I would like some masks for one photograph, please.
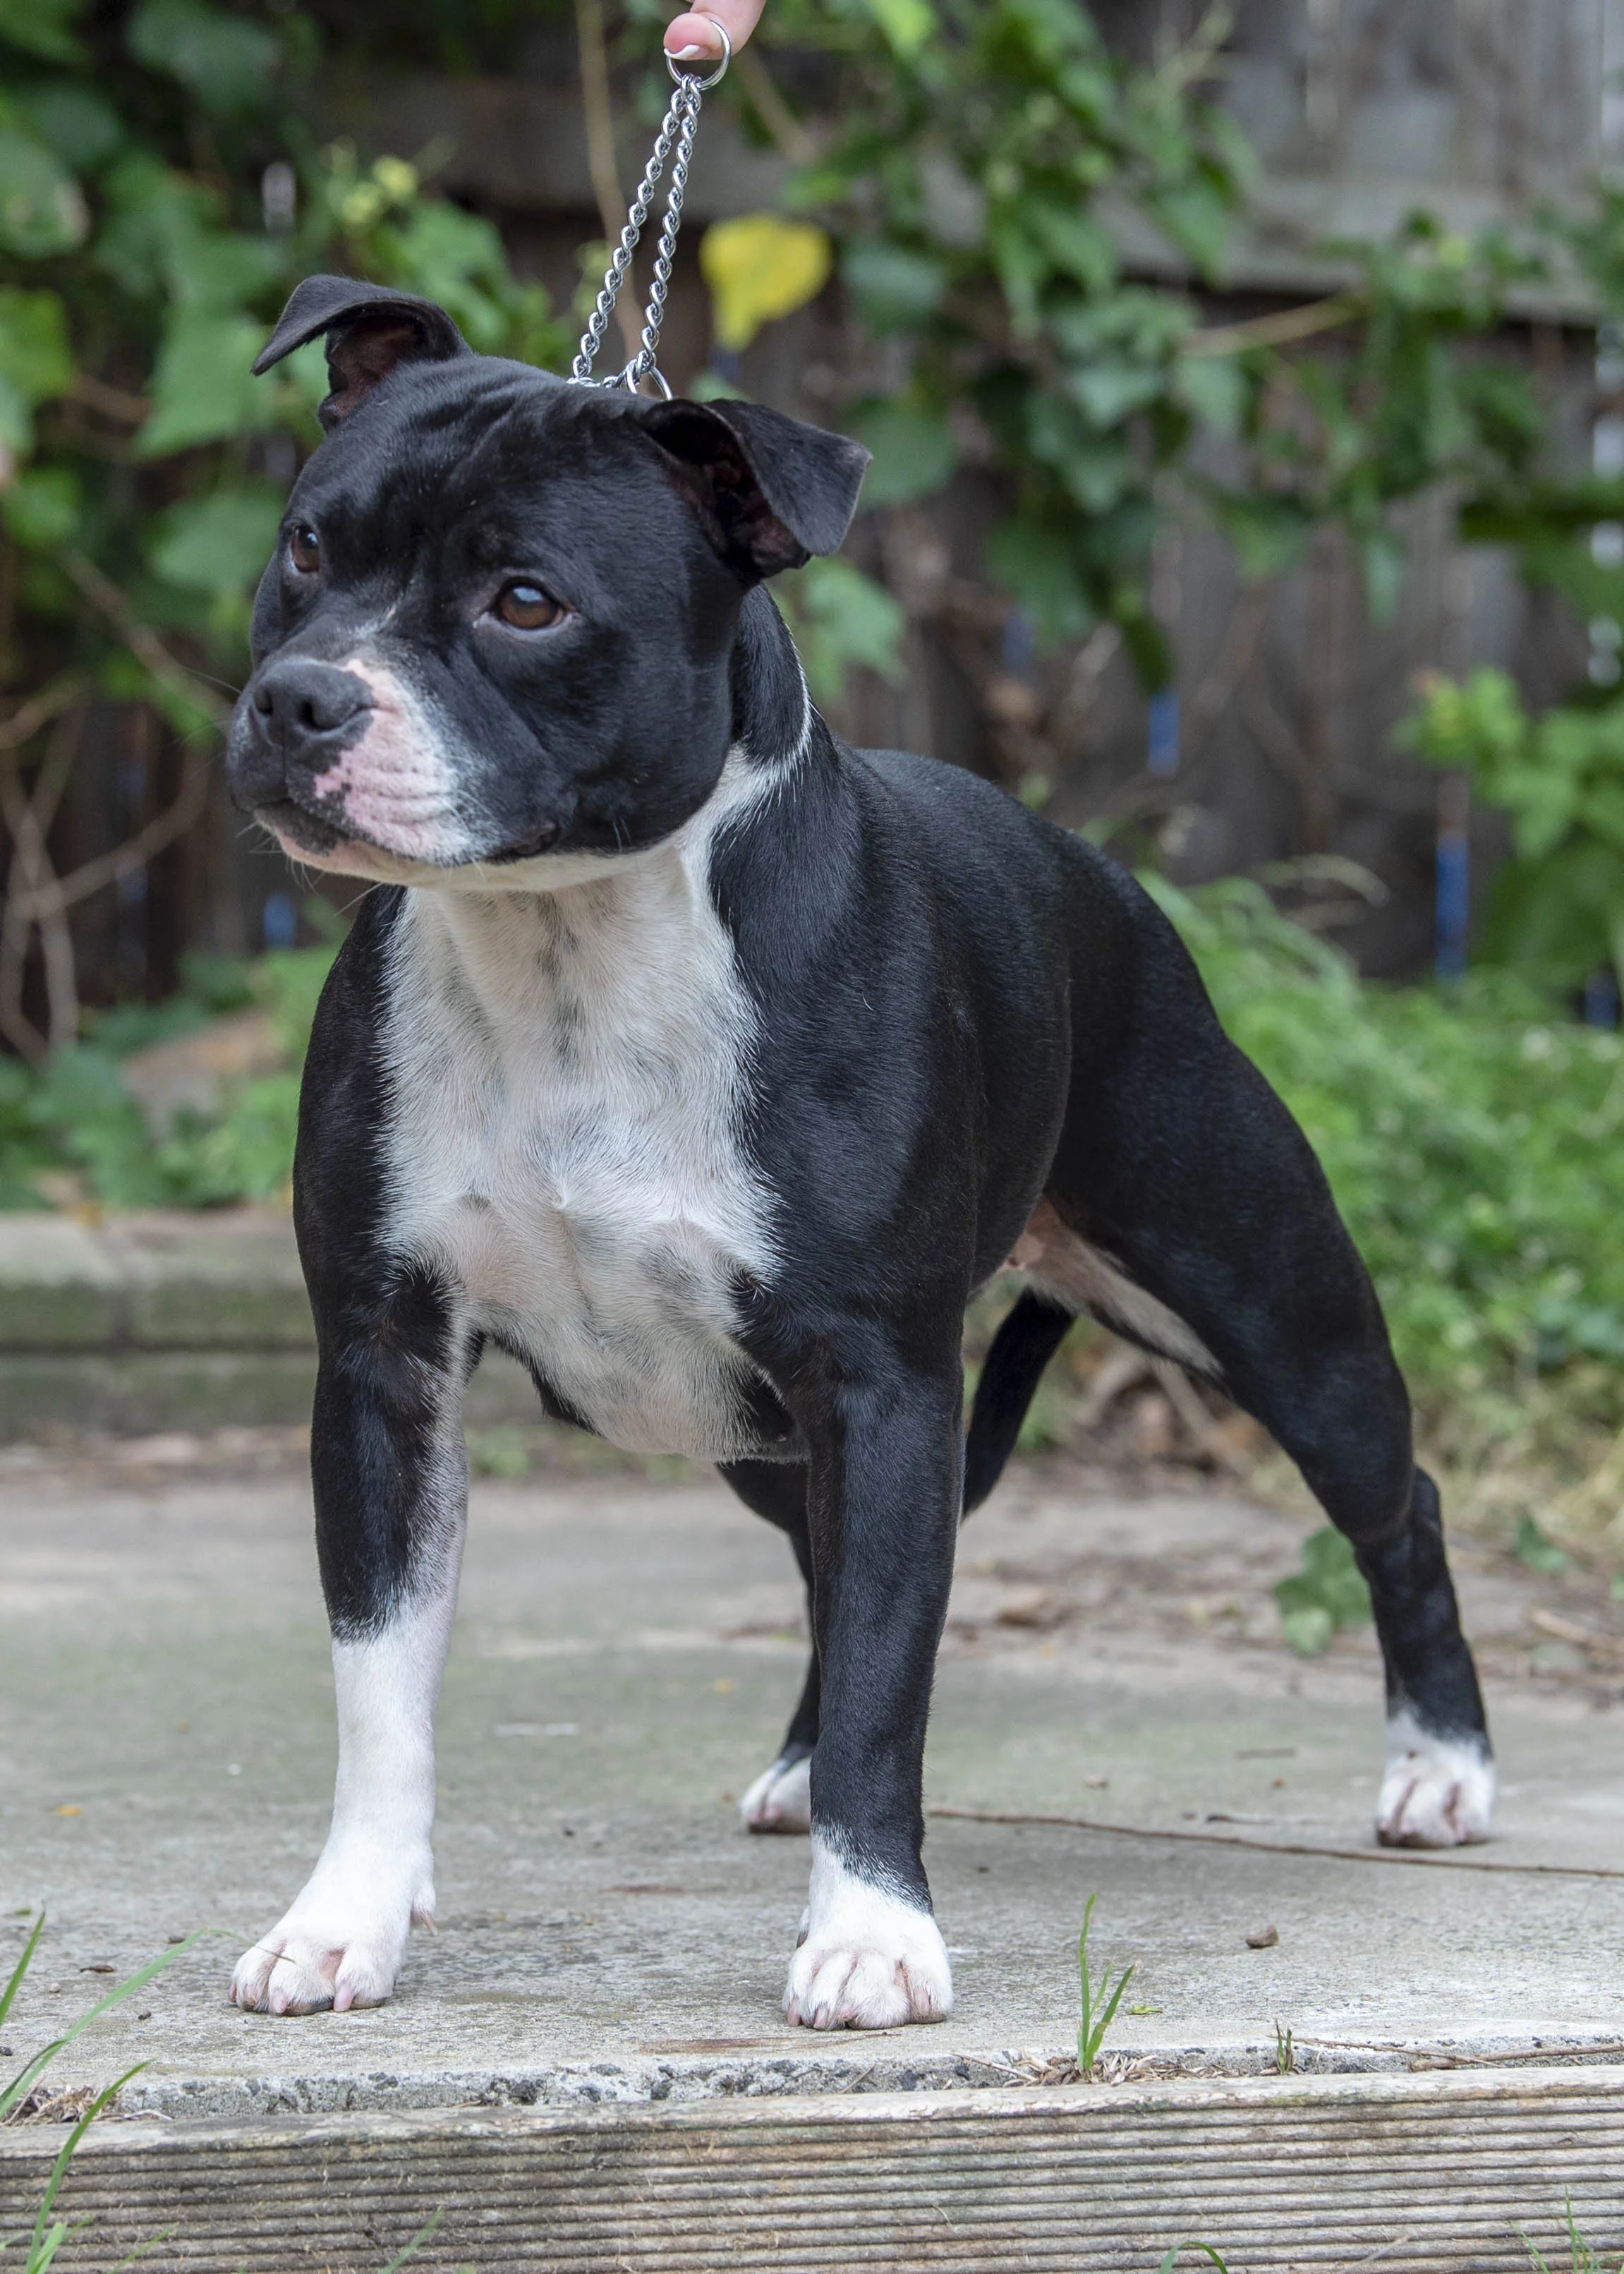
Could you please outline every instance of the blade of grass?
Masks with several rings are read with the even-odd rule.
[[[1213,2246],[1197,2239],[1187,2239],[1171,2247],[1160,2262],[1157,2274],[1171,2274],[1180,2255],[1187,2250],[1195,2250],[1204,2255],[1212,2264],[1219,2270],[1219,2274],[1229,2274],[1226,2263]]]
[[[0,2091],[0,2122],[4,2120],[26,2095],[49,2062],[75,2042],[81,2034],[107,2012],[148,1984],[169,1964],[189,1950],[208,1931],[200,1929],[177,1944],[170,1946],[105,1994],[61,2036],[32,2058]],[[24,1956],[32,1956],[37,1930]]]
[[[170,2239],[178,2230],[178,2226],[171,2226],[139,2246],[109,2270],[109,2274],[124,2274],[124,2270],[132,2266]]]
[[[444,2218],[444,2206],[436,2209],[425,2224],[382,2270],[382,2274],[398,2274],[398,2270],[405,2266],[439,2227]]]
[[[1098,1894],[1091,1894],[1086,1902],[1079,1940],[1079,2025],[1078,2035],[1078,2065],[1084,2076],[1091,2075],[1101,2043],[1137,1967],[1130,1963],[1111,1990],[1108,1967],[1102,1988],[1108,1992],[1104,2008],[1096,2014],[1087,1946],[1088,1929]]]
[[[0,2245],[0,2252],[19,2240],[29,2244],[22,2274],[45,2274],[68,2236],[89,2222],[86,2218],[70,2224],[53,2218],[56,2201],[73,2156],[86,2130],[126,2082],[148,2064],[138,2064],[100,2092],[77,2121],[54,2162],[30,2236],[14,2236]]]
[[[42,1908],[35,1922],[4,1991],[0,1992],[0,2024],[4,2022],[23,1980],[42,1933],[46,1915]]]

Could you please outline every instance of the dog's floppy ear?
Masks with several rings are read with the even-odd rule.
[[[397,290],[333,275],[316,275],[301,282],[289,299],[272,337],[252,366],[256,377],[318,335],[327,334],[327,356],[332,390],[318,413],[327,432],[342,422],[402,361],[440,361],[472,353],[450,317],[437,304]]]
[[[638,403],[643,423],[664,455],[674,478],[695,505],[713,544],[743,574],[757,580],[838,549],[850,523],[870,454],[856,442],[755,403],[725,399],[708,405],[680,400]]]

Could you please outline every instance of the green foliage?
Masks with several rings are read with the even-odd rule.
[[[1624,697],[1557,705],[1537,720],[1530,719],[1514,683],[1503,672],[1478,668],[1459,683],[1432,674],[1423,681],[1416,706],[1398,738],[1432,763],[1465,769],[1480,797],[1511,818],[1515,857],[1497,874],[1477,945],[1479,955],[1571,983],[1610,961],[1624,983]]]
[[[1092,1915],[1098,1895],[1092,1892],[1086,1901],[1078,1946],[1079,1987],[1079,2022],[1077,2038],[1077,2065],[1086,2079],[1093,2074],[1104,2038],[1137,1967],[1131,1963],[1111,1984],[1109,1967],[1096,1989],[1087,1946]]]
[[[1570,2249],[1568,2274],[1624,2274],[1624,2256],[1620,2256],[1616,2267],[1609,2267],[1578,2230],[1570,2194],[1565,2193],[1563,2202],[1565,2238]],[[1519,2227],[1516,2231],[1527,2251],[1533,2274],[1559,2274],[1525,2232]]]
[[[274,539],[289,466],[320,438],[312,411],[325,387],[319,348],[257,381],[249,368],[289,289],[314,268],[337,268],[427,293],[447,305],[476,348],[558,365],[569,344],[538,286],[515,279],[492,225],[434,196],[411,165],[394,157],[365,167],[347,146],[315,151],[302,124],[302,94],[319,60],[313,21],[289,9],[242,14],[198,0],[140,0],[133,8],[92,11],[83,0],[5,0],[0,28],[0,515],[17,566],[0,618],[0,675],[11,693],[26,696],[70,667],[117,697],[159,696],[149,651],[131,652],[128,621],[156,626],[186,666],[235,677],[244,666],[249,592]],[[86,595],[76,558],[100,570],[129,606],[123,624]],[[291,169],[282,203],[267,215],[262,177],[269,162]]]
[[[1368,1623],[1372,1615],[1369,1588],[1357,1567],[1351,1543],[1334,1527],[1327,1526],[1310,1535],[1304,1542],[1301,1570],[1276,1583],[1273,1591],[1287,1643],[1302,1656],[1315,1656],[1324,1652],[1340,1629]]]
[[[1445,479],[1467,501],[1520,496],[1541,473],[1545,420],[1530,385],[1504,356],[1461,353],[1502,321],[1508,290],[1549,257],[1493,231],[1470,241],[1416,215],[1386,244],[1329,246],[1350,278],[1345,290],[1302,315],[1203,331],[1187,295],[1124,277],[1116,216],[1133,211],[1207,280],[1220,275],[1229,224],[1249,190],[1252,160],[1230,120],[1202,95],[1228,28],[1227,11],[1214,8],[1186,46],[1146,71],[1109,51],[1081,0],[940,0],[929,36],[891,41],[882,68],[861,36],[855,0],[785,0],[768,15],[765,36],[844,55],[835,139],[801,174],[793,194],[831,228],[848,299],[869,332],[893,343],[891,393],[851,405],[846,419],[876,452],[868,503],[901,502],[937,490],[965,461],[996,471],[1007,509],[988,538],[987,568],[1050,642],[1115,621],[1147,685],[1164,683],[1171,666],[1148,594],[1151,544],[1167,513],[1202,505],[1229,533],[1249,576],[1289,568],[1317,524],[1339,523],[1357,547],[1372,612],[1391,614],[1403,569],[1393,507]]]
[[[102,1015],[78,1047],[56,1052],[39,1070],[0,1059],[0,1209],[40,1208],[50,1178],[68,1174],[86,1199],[105,1208],[203,1207],[285,1195],[291,1171],[300,1072],[319,995],[335,951],[320,947],[277,952],[242,965],[220,957],[187,960],[185,991],[161,1006],[128,1005]],[[129,1052],[183,1035],[218,1011],[255,1005],[267,1014],[283,1058],[279,1069],[227,1083],[214,1113],[181,1110],[162,1133],[154,1133],[124,1081],[121,1061]]]
[[[904,625],[903,613],[884,588],[840,557],[814,559],[798,572],[778,578],[773,591],[796,640],[814,699],[826,704],[839,698],[848,668],[865,666],[891,679],[899,675],[898,649]]]
[[[1195,955],[1229,1031],[1275,1086],[1312,1142],[1384,1303],[1399,1359],[1425,1410],[1454,1404],[1502,1417],[1538,1374],[1560,1376],[1613,1428],[1624,1422],[1624,1249],[1616,1237],[1624,1196],[1624,1039],[1553,1016],[1551,1002],[1510,974],[1477,972],[1446,989],[1390,990],[1361,982],[1344,956],[1277,914],[1259,885],[1234,879],[1185,895],[1153,876],[1143,880],[1172,917]]]
[[[874,502],[925,494],[949,478],[968,435],[1012,474],[1011,508],[991,549],[996,573],[1054,637],[1116,616],[1154,681],[1168,668],[1144,596],[1156,475],[1188,439],[1193,415],[1173,387],[1192,312],[1180,296],[1124,282],[1097,206],[1102,192],[1128,195],[1204,270],[1211,264],[1241,184],[1233,138],[1175,74],[1136,72],[1110,56],[1086,11],[1069,0],[941,0],[929,36],[890,36],[891,56],[876,69],[860,48],[838,109],[844,130],[799,184],[838,238],[845,289],[867,327],[900,343],[908,375],[887,399],[858,405],[853,421],[875,450]],[[785,37],[850,45],[853,17],[837,0],[801,0],[771,26]]]
[[[1571,1560],[1568,1555],[1546,1535],[1536,1519],[1525,1511],[1518,1519],[1512,1543],[1514,1553],[1528,1568],[1543,1575],[1554,1575],[1566,1570]]]

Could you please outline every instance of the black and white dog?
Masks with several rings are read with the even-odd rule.
[[[785,1996],[792,2022],[879,2027],[946,2015],[951,1981],[921,1862],[921,1751],[959,1519],[995,1483],[1043,1366],[1081,1311],[1222,1387],[1273,1432],[1357,1551],[1385,1653],[1390,1738],[1377,1827],[1383,1841],[1441,1846],[1486,1835],[1494,1780],[1481,1701],[1446,1564],[1436,1489],[1412,1461],[1410,1410],[1374,1294],[1305,1141],[1258,1072],[1226,1041],[1187,953],[1148,898],[1109,861],[966,772],[919,757],[846,748],[823,725],[763,579],[842,542],[867,460],[854,444],[755,405],[641,400],[473,354],[438,306],[341,278],[312,278],[297,290],[257,369],[326,335],[328,439],[300,475],[253,613],[255,665],[229,736],[233,794],[300,861],[373,882],[322,998],[304,1080],[296,1183],[297,1226],[320,1346],[312,1442],[320,1562],[334,1637],[340,1746],[333,1828],[306,1887],[235,1971],[236,2001],[280,2013],[387,1999],[417,1920],[432,1916],[433,1717],[457,1586],[468,1475],[458,1415],[465,1382],[487,1342],[527,1365],[545,1409],[628,1449],[709,1457],[745,1502],[787,1534],[809,1592],[813,1660],[783,1751],[745,1798],[751,1828],[811,1830],[810,1895]],[[994,1344],[965,1437],[959,1344],[967,1299],[1010,1259],[1029,1280]]]

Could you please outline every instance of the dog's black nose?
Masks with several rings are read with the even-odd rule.
[[[259,675],[252,692],[253,706],[265,737],[296,763],[321,765],[356,739],[358,714],[372,707],[372,694],[365,682],[357,675],[334,666],[297,656],[270,660]]]

